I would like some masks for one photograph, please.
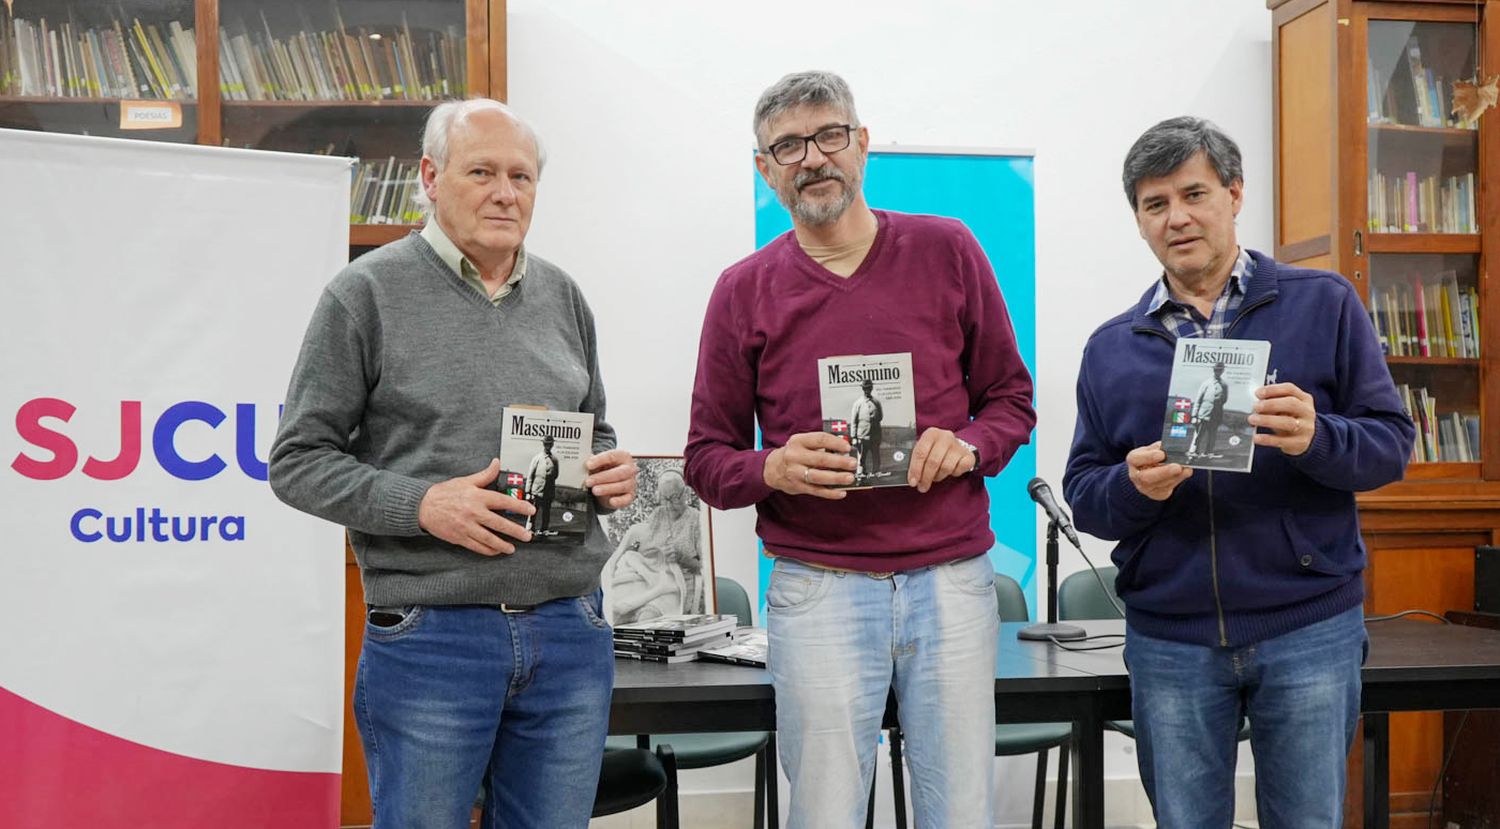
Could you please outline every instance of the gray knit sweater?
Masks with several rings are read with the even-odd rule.
[[[583,543],[518,543],[515,555],[485,557],[430,536],[418,527],[418,505],[431,484],[482,470],[499,454],[503,407],[520,403],[595,414],[594,451],[614,448],[616,435],[607,421],[592,314],[574,280],[556,266],[530,255],[527,275],[497,307],[454,273],[419,235],[413,234],[353,261],[329,283],[315,309],[288,390],[283,417],[270,455],[270,483],[277,496],[289,505],[346,527],[362,573],[366,601],[374,605],[531,603],[586,594],[598,588],[600,571],[609,554],[607,538],[594,520]]]

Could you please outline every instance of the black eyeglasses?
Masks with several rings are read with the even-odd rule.
[[[830,155],[845,149],[850,145],[852,132],[858,126],[846,124],[825,128],[812,135],[786,137],[774,143],[765,151],[780,165],[790,165],[799,163],[806,158],[808,143],[815,143],[823,154]]]

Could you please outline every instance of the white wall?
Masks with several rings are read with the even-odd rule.
[[[1239,222],[1241,243],[1264,250],[1271,245],[1270,15],[1262,0],[1122,0],[1080,3],[841,0],[796,5],[688,0],[509,0],[510,102],[536,124],[550,150],[529,246],[579,278],[598,317],[611,416],[626,446],[637,452],[679,453],[683,447],[701,313],[718,272],[753,249],[751,113],[759,92],[786,72],[811,68],[833,69],[848,78],[874,143],[1034,149],[1036,154],[1038,472],[1058,488],[1074,421],[1074,376],[1084,340],[1093,327],[1135,300],[1160,269],[1137,234],[1119,182],[1122,157],[1139,132],[1162,118],[1188,113],[1212,118],[1238,140],[1244,153],[1247,203]],[[715,515],[718,572],[753,586],[756,572],[753,514]],[[1110,741],[1110,775],[1132,776],[1135,762],[1122,743]],[[1087,544],[1096,563],[1108,558],[1108,543]],[[1083,567],[1076,555],[1064,554],[1063,575]]]

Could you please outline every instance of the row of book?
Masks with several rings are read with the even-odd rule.
[[[1405,46],[1406,61],[1398,63],[1387,77],[1377,71],[1372,57],[1367,60],[1367,96],[1370,124],[1399,124],[1428,127],[1476,128],[1476,123],[1458,118],[1452,114],[1452,79],[1437,75],[1424,65],[1418,40],[1414,35]]]
[[[616,657],[672,664],[701,659],[736,664],[764,667],[766,654],[766,631],[762,628],[736,627],[737,617],[730,615],[668,615],[647,621],[621,624],[614,626],[614,650]]]
[[[1419,177],[1416,172],[1407,172],[1403,175],[1388,176],[1377,171],[1371,174],[1368,193],[1368,225],[1371,232],[1475,234],[1479,232],[1476,197],[1477,189],[1474,173],[1440,178],[1436,176]]]
[[[383,161],[361,161],[356,168],[351,193],[351,224],[420,224],[423,220],[423,213],[414,200],[420,191],[419,173],[421,164],[415,161],[397,161],[393,156]]]
[[[248,29],[242,21],[220,30],[220,93],[225,99],[242,101],[427,100],[466,96],[467,84],[463,33],[455,26],[413,34],[403,15],[402,25],[382,32],[361,26],[349,31],[339,18],[336,31],[299,31],[283,39],[275,37],[263,13],[259,29]]]
[[[45,97],[99,97],[149,99],[192,100],[197,93],[195,32],[178,22],[144,24],[136,17],[128,23],[117,17],[107,25],[86,28],[71,21],[51,25],[45,17],[34,21],[14,18],[9,26],[0,26],[0,94]]]
[[[1459,286],[1455,271],[1442,271],[1433,278],[1414,277],[1408,282],[1398,282],[1372,287],[1369,299],[1369,312],[1386,355],[1455,358],[1479,358],[1480,351],[1479,298],[1474,286]]]
[[[1410,460],[1414,462],[1478,462],[1480,458],[1480,417],[1476,414],[1465,414],[1457,412],[1438,413],[1436,400],[1425,387],[1413,387],[1400,383],[1397,388],[1406,412],[1413,420],[1417,428],[1417,434]]]

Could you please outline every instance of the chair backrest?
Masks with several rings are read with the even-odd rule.
[[[997,601],[999,615],[1002,622],[1025,622],[1030,621],[1029,611],[1024,593],[1018,583],[1007,575],[996,573],[994,579],[994,585]]]
[[[716,577],[717,606],[719,614],[727,615],[732,614],[738,617],[740,626],[749,626],[754,625],[750,601],[745,590],[735,580],[725,577]]]
[[[1118,571],[1113,565],[1099,568],[1099,576],[1107,589],[1107,594],[1101,588],[1093,573],[1087,570],[1076,572],[1064,579],[1058,588],[1058,619],[1063,620],[1102,619],[1120,619],[1120,614],[1109,599],[1119,600],[1114,586]]]

